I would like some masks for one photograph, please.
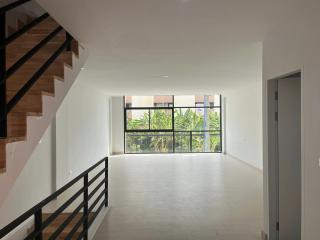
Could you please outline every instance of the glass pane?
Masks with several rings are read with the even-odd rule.
[[[171,133],[142,133],[136,132],[138,133],[126,133],[126,153],[164,153],[173,152],[173,134]]]
[[[220,108],[178,108],[174,110],[175,117],[174,122],[175,126],[175,130],[180,131],[191,131],[195,130],[199,131],[206,130],[220,130]]]
[[[151,122],[151,129],[154,130],[168,130],[172,129],[172,110],[170,109],[158,109],[156,110],[150,110],[151,119],[150,124]]]
[[[169,96],[171,95],[167,96],[126,96],[125,99],[125,105],[127,108],[132,107],[136,107],[134,108],[141,107],[169,107],[173,106],[173,96]]]
[[[193,125],[193,130],[216,130],[220,130],[220,108],[196,108],[195,113]]]
[[[220,113],[221,109],[219,108],[214,108],[209,110],[209,118],[210,126],[208,130],[220,131],[221,129],[220,122],[221,124],[220,117]]]
[[[221,146],[220,135],[214,134],[210,134],[210,148],[211,152],[221,152]]]
[[[127,123],[127,129],[130,130],[144,130],[149,129],[149,110],[128,110],[126,111]]]
[[[191,136],[189,132],[175,132],[175,152],[191,152],[190,145]]]
[[[187,95],[185,96],[175,96],[174,100],[172,96],[126,96],[125,101],[127,121],[127,130],[134,131],[125,133],[125,147],[127,153],[164,153],[173,152],[173,146],[176,152],[221,152],[220,132],[221,128],[220,123],[220,95]],[[173,107],[174,115],[174,126],[172,126],[172,109],[162,109],[165,107]],[[147,130],[142,133],[136,131]],[[192,136],[190,136],[190,131],[192,131]],[[164,130],[169,131],[171,132],[164,132]],[[153,131],[160,131],[158,132],[150,132]],[[173,127],[175,131],[173,134]]]
[[[209,133],[197,132],[193,132],[192,135],[192,152],[208,152],[210,148],[210,135]],[[206,145],[205,142],[205,138],[206,140]]]
[[[174,118],[175,130],[186,131],[193,130],[194,126],[194,119],[196,115],[195,113],[195,109],[193,108],[177,108],[179,109],[174,109]]]
[[[212,132],[193,132],[192,135],[192,152],[220,152],[221,150],[221,148],[220,135]]]

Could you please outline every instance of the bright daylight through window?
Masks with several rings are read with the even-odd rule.
[[[221,103],[221,95],[202,95],[198,96],[192,95],[188,96],[128,96],[124,97],[124,108],[125,115],[124,119],[125,139],[125,153],[178,153],[201,152],[222,152]]]

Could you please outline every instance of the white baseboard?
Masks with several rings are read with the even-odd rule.
[[[226,155],[232,158],[242,162],[243,163],[252,168],[260,172],[263,172],[263,169],[261,169],[253,165],[252,165],[241,159],[232,155],[233,154],[225,153]]]
[[[98,215],[94,222],[89,230],[89,238],[90,240],[94,239],[94,237],[99,228],[101,224],[105,218],[110,209],[110,205],[109,207],[105,208],[104,207]]]

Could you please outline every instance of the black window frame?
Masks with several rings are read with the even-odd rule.
[[[171,107],[126,107],[125,95],[123,98],[124,118],[124,154],[161,154],[184,153],[222,153],[222,147],[223,139],[222,130],[223,132],[222,125],[222,96],[220,93],[219,98],[219,106],[214,105],[210,104],[210,106],[203,106],[201,107],[197,106],[175,107],[174,99],[175,97],[173,94],[173,102]],[[220,126],[219,130],[175,130],[175,109],[188,109],[186,108],[193,109],[219,109]],[[138,152],[134,153],[128,152],[126,150],[126,133],[158,133],[156,132],[163,133],[172,133],[173,139],[172,147],[173,151],[171,152],[162,152],[142,153]],[[210,135],[219,136],[220,144],[218,151],[200,152],[193,152],[192,149],[192,141],[194,134],[204,133],[208,131]],[[149,120],[149,129],[127,129],[127,110],[148,110]],[[172,124],[171,129],[151,129],[150,121],[151,117],[151,110],[171,110],[172,118]],[[192,151],[187,152],[180,151],[176,151],[175,137],[175,133],[190,133],[190,149]]]

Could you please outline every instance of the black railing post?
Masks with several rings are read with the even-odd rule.
[[[105,207],[108,207],[108,158],[109,157],[105,158],[105,191],[106,189],[105,196]]]
[[[42,240],[43,238],[42,229],[41,231],[42,225],[42,210],[41,208],[35,212],[34,217],[34,224],[35,232],[40,231],[40,232],[35,238],[35,240]]]
[[[66,33],[66,39],[68,43],[66,49],[67,51],[71,51],[72,50],[71,45],[72,39],[73,39],[71,35],[67,32]]]
[[[190,136],[190,144],[189,142],[190,146],[190,152],[194,151],[191,149],[193,148],[192,143],[192,132],[191,130],[189,134],[190,134],[189,138]]]
[[[7,136],[7,112],[6,93],[6,49],[5,45],[6,35],[6,13],[4,13],[6,12],[0,13],[0,138],[6,138]]]
[[[87,172],[84,176],[84,200],[83,198],[84,202],[83,215],[84,216],[83,229],[83,239],[86,240],[88,239],[88,226],[89,228],[88,221],[88,215],[89,217],[88,208],[88,200],[89,202],[88,195],[88,190],[89,186],[88,181],[88,174]]]

